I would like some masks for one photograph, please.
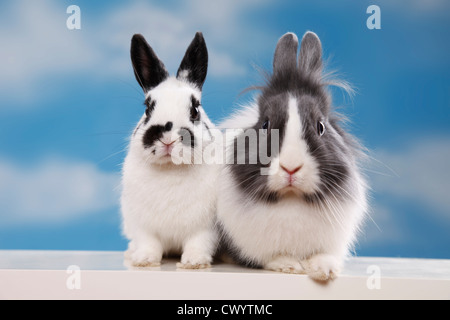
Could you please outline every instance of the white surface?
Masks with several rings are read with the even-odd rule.
[[[409,299],[450,299],[450,260],[401,259],[383,258],[353,258],[348,261],[341,276],[335,281],[325,284],[312,281],[307,276],[284,274],[261,270],[250,269],[228,264],[219,263],[207,270],[180,270],[175,267],[176,260],[165,260],[162,266],[158,268],[128,269],[124,264],[122,252],[38,251],[0,251],[0,299],[226,299]],[[67,289],[67,280],[74,275],[67,272],[67,268],[73,265],[77,266],[82,270],[79,274],[81,287],[78,291]],[[372,270],[380,271],[379,288],[370,290],[368,285],[378,282]]]

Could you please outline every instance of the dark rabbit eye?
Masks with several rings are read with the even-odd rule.
[[[268,130],[269,130],[270,126],[270,120],[267,120],[263,123],[262,128],[263,129],[266,134]]]
[[[323,136],[325,132],[326,128],[325,130],[325,124],[321,121],[320,120],[317,124],[317,131],[319,135],[319,136]]]
[[[191,121],[198,121],[199,119],[199,117],[200,113],[199,108],[198,106],[193,106],[191,109]]]

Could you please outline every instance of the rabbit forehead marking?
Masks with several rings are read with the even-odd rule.
[[[291,147],[298,144],[299,139],[302,134],[302,124],[299,112],[297,99],[291,95],[289,95],[287,106],[288,110],[288,120],[286,125],[286,129],[284,137],[284,142],[290,143]]]
[[[287,105],[287,116],[288,116],[280,152],[280,160],[283,165],[288,166],[296,167],[297,163],[302,161],[306,154],[308,149],[306,142],[302,139],[303,133],[303,122],[301,118],[301,113],[299,112],[298,99],[289,94]]]

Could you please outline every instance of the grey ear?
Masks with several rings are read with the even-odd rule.
[[[157,56],[153,50],[146,41],[144,37],[139,34],[135,34],[132,39],[130,53],[134,71],[136,79],[143,89],[145,93],[155,87],[168,78],[169,75],[162,61]]]
[[[274,74],[281,72],[296,70],[297,66],[297,60],[298,40],[297,36],[293,33],[287,33],[279,39],[275,52],[274,57],[273,66],[273,70]]]
[[[300,72],[309,75],[320,75],[323,66],[322,61],[322,47],[321,42],[319,38],[315,33],[308,31],[304,36],[302,40],[299,58],[299,66]]]

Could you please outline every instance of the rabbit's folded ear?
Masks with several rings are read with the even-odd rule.
[[[208,53],[205,41],[201,32],[197,32],[193,40],[187,50],[178,70],[177,74],[177,78],[181,80],[185,80],[195,85],[198,89],[202,89],[204,82],[206,78],[208,65]]]
[[[160,61],[156,54],[146,41],[144,37],[139,34],[135,34],[132,39],[130,53],[136,79],[145,92],[146,92],[157,86],[166,79],[167,79],[169,75],[162,61]]]
[[[305,33],[305,34],[302,40],[299,58],[299,68],[300,72],[306,75],[313,76],[320,76],[322,69],[323,65],[322,60],[322,47],[321,42],[319,38],[315,33],[309,31]]]
[[[279,39],[274,56],[273,66],[273,70],[274,74],[282,72],[291,72],[297,69],[297,58],[298,44],[298,40],[297,36],[293,33],[287,33]]]

